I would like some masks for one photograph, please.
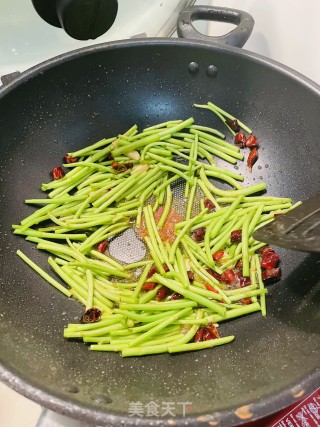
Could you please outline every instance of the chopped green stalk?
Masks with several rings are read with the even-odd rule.
[[[181,240],[186,233],[187,231],[199,217],[203,216],[207,211],[207,208],[204,212],[200,212],[200,214],[195,217],[190,221],[187,221],[186,225],[183,228],[179,233],[176,238],[171,248],[169,256],[169,262],[172,263],[174,262],[175,254],[177,248]]]
[[[178,247],[176,251],[176,256],[177,264],[179,271],[179,273],[183,276],[186,283],[189,283],[189,281],[186,264],[185,258]]]
[[[149,213],[149,219],[151,228],[156,239],[157,244],[163,260],[166,265],[167,263],[168,268],[172,270],[172,266],[170,264],[166,249],[159,234],[158,229],[156,224],[151,206],[152,205],[147,205],[146,208]]]
[[[151,256],[155,263],[158,270],[162,275],[164,272],[163,264],[162,262],[158,255],[158,253],[155,249],[150,238],[147,235],[144,239],[149,249],[150,253]]]
[[[251,134],[252,132],[252,130],[245,125],[238,119],[225,111],[217,106],[211,102],[208,102],[208,105],[213,108],[224,116],[232,120],[237,120],[240,127],[248,133]]]
[[[191,215],[194,203],[195,194],[197,186],[197,178],[194,178],[194,181],[190,191],[187,207],[186,214],[186,220],[188,221],[191,217]]]
[[[220,345],[226,344],[231,342],[233,341],[235,337],[233,336],[228,336],[228,337],[213,339],[206,341],[176,345],[169,345],[168,348],[168,352],[171,353],[193,351],[210,348]]]
[[[147,154],[152,158],[158,161],[159,162],[172,167],[175,168],[185,170],[189,170],[189,167],[183,164],[157,155],[152,153]]]
[[[145,355],[157,354],[167,352],[167,350],[168,344],[162,344],[158,345],[150,345],[150,346],[126,348],[122,349],[122,357],[142,356]]]
[[[166,319],[162,321],[151,329],[141,335],[135,339],[130,342],[129,347],[133,347],[146,341],[152,336],[156,335],[158,332],[162,330],[167,326],[171,324],[176,320],[177,320],[182,317],[186,317],[191,313],[192,309],[190,308],[186,308],[174,314]]]
[[[191,300],[196,302],[201,305],[202,305],[219,314],[224,315],[226,311],[225,307],[224,307],[213,301],[196,293],[185,288],[177,282],[173,280],[167,279],[157,274],[154,275],[154,280],[159,283],[178,293]]]
[[[129,270],[138,268],[144,266],[148,265],[153,264],[153,261],[151,260],[146,260],[144,261],[140,261],[133,263],[125,265],[123,267],[124,270]]]
[[[209,103],[206,105],[204,105],[194,104],[195,107],[200,108],[207,109],[211,111],[215,114],[216,114],[229,130],[232,134],[233,135],[235,135],[235,133],[227,123],[225,117],[216,109],[209,105]]]
[[[166,200],[164,208],[159,221],[157,225],[159,229],[163,229],[162,228],[167,218],[171,208],[172,204],[172,192],[169,184],[166,188]]]
[[[133,320],[136,322],[142,322],[146,323],[155,321],[156,320],[163,319],[169,315],[174,314],[178,311],[176,310],[170,310],[158,313],[159,314],[137,314],[136,312],[132,311],[118,309],[114,309],[114,312],[118,314],[116,315],[121,315],[128,318]]]
[[[86,271],[86,275],[88,287],[87,301],[86,305],[86,309],[93,307],[93,302],[94,288],[93,275],[91,270],[87,269]]]
[[[223,139],[225,139],[225,135],[224,134],[217,130],[206,126],[196,125],[192,124],[190,128],[192,133],[192,129],[203,131],[209,133],[207,132],[212,133]]]
[[[138,179],[140,179],[140,174],[135,174],[125,180],[124,184],[120,184],[121,188],[116,187],[110,191],[107,195],[103,196],[95,202],[97,207],[96,212],[97,213],[101,212],[107,207],[115,201],[120,200],[122,199],[124,194],[133,184],[137,182]]]
[[[130,278],[130,274],[126,273],[127,272],[117,270],[104,265],[104,264],[95,261],[87,262],[74,261],[69,264],[74,266],[81,267],[95,271],[105,273],[108,275],[125,278]]]
[[[125,270],[125,268],[113,259],[100,252],[95,250],[91,250],[90,253],[94,257],[106,262],[107,263],[113,267],[121,271]]]
[[[206,186],[204,182],[199,179],[198,182],[199,187],[200,187],[207,199],[209,199],[214,205],[216,210],[220,210],[221,209],[217,201],[210,192]]]
[[[255,265],[258,281],[260,290],[264,290],[264,284],[262,278],[262,274],[259,257],[256,253],[253,258],[254,258]],[[260,295],[260,301],[262,316],[266,316],[266,301],[265,294],[263,293],[261,294]]]
[[[219,147],[217,144],[216,147],[210,145],[210,146],[207,145],[201,142],[199,142],[199,147],[202,148],[220,158],[232,164],[236,164],[238,162],[237,161],[234,155],[236,155],[236,157],[239,157],[238,153],[234,151],[231,150],[233,155],[231,156],[229,153],[225,153],[224,147]],[[188,142],[193,141],[187,138],[186,141]]]
[[[234,159],[242,160],[244,159],[244,155],[238,151],[237,147],[226,142],[210,136],[206,135],[205,137],[199,137],[200,144],[199,145],[203,148],[210,152],[214,152],[210,150],[217,150],[230,156],[236,158]],[[214,139],[214,142],[212,142],[212,139]]]
[[[208,265],[213,267],[215,266],[212,257],[212,253],[210,245],[210,240],[216,236],[225,222],[227,218],[231,216],[237,208],[241,202],[243,197],[244,196],[240,195],[228,208],[219,218],[216,222],[213,221],[209,226],[206,231],[204,243],[205,243],[205,247]]]
[[[118,147],[120,148],[115,148],[111,153],[113,157],[119,156],[120,154],[127,153],[131,151],[139,149],[153,142],[159,141],[160,139],[159,133],[158,132],[154,134],[153,134],[129,143],[124,146]]]
[[[194,120],[192,117],[176,125],[171,127],[166,130],[161,131],[159,134],[161,139],[163,139],[167,137],[170,137],[170,135],[183,129],[188,127],[193,124]]]
[[[79,331],[83,331],[99,329],[103,327],[118,323],[120,323],[122,319],[123,321],[123,316],[120,314],[115,314],[111,315],[107,315],[109,316],[107,318],[94,323],[82,324],[76,323],[78,324],[68,324],[67,330],[72,331],[70,330]]]
[[[200,176],[203,181],[207,180],[209,182],[208,183],[207,187],[215,194],[219,196],[236,197],[240,195],[244,195],[245,196],[266,190],[266,184],[264,183],[257,184],[246,188],[244,188],[241,190],[222,190],[216,187],[210,182],[207,179],[203,170],[200,171]]]
[[[78,240],[82,241],[86,239],[86,234],[67,234],[49,233],[37,231],[38,230],[29,229],[23,230],[18,228],[14,230],[14,234],[29,236],[42,238],[43,239],[51,239],[66,240],[67,238],[71,238],[74,240]]]
[[[239,293],[235,295],[230,296],[230,301],[235,302],[233,301],[238,301],[245,298],[249,298],[254,296],[261,295],[268,293],[268,290],[266,289],[257,289],[259,290],[254,290],[246,292]]]
[[[144,180],[139,181],[138,184],[137,188],[134,188],[130,190],[130,192],[126,197],[127,200],[131,200],[135,198],[137,196],[142,193],[142,191],[149,187],[152,183],[159,180],[162,175],[163,177],[163,172],[159,170],[159,168],[158,167],[150,171],[148,171],[142,176],[144,176]]]
[[[123,329],[123,325],[120,323],[117,323],[110,325],[92,330],[87,330],[77,331],[65,329],[64,332],[64,337],[67,338],[77,338],[97,336],[102,336],[106,334],[111,332],[111,331]]]
[[[247,215],[244,222],[242,230],[242,261],[243,265],[242,269],[242,273],[244,277],[249,277],[250,275],[250,269],[249,264],[250,266],[249,255],[249,228],[251,220],[252,215]]]
[[[148,303],[154,299],[156,297],[157,293],[161,286],[159,285],[154,288],[154,289],[147,292],[143,295],[141,296],[139,300],[139,304],[143,304]]]
[[[179,179],[179,175],[175,174],[170,178],[159,186],[155,191],[154,194],[156,195],[160,193],[163,189],[167,188],[170,184]]]
[[[117,138],[115,137],[107,139],[103,139],[91,145],[77,151],[72,152],[68,153],[69,156],[76,157],[84,156],[89,152],[95,150],[104,146],[110,144],[115,141],[116,141]]]
[[[151,217],[151,215],[153,219],[153,215],[152,210],[150,205],[144,207],[143,211],[146,225],[147,227],[148,234],[153,250],[156,254],[158,259],[161,264],[164,264],[165,260],[161,251],[159,247],[158,243],[153,226],[152,227]],[[150,210],[148,209],[150,206]]]
[[[207,176],[216,178],[226,182],[236,189],[237,190],[242,190],[243,188],[235,179],[227,175],[220,172],[213,171],[207,170],[206,173]]]
[[[34,270],[49,283],[65,295],[69,297],[71,296],[71,292],[58,282],[38,266],[35,263],[19,250],[17,250],[17,255],[24,261]]]
[[[237,216],[235,216],[235,217],[231,222],[230,220],[230,225],[228,222],[228,227],[222,232],[214,239],[210,242],[210,246],[214,245],[211,250],[213,254],[225,247],[230,240],[230,234],[232,230],[236,230],[240,228],[241,228],[241,224],[243,220],[245,219],[241,217],[239,221]]]
[[[149,272],[151,268],[152,264],[147,264],[144,269],[143,272],[140,277],[136,288],[134,291],[133,295],[136,297],[138,296],[140,292],[142,287],[146,280]]]
[[[158,167],[163,170],[168,171],[180,176],[182,178],[191,184],[192,182],[191,178],[184,173],[182,172],[178,169],[174,167],[169,166],[162,164]]]
[[[151,130],[163,128],[167,127],[171,125],[175,125],[180,123],[183,121],[181,120],[170,120],[172,121],[167,121],[162,123],[151,126],[148,127],[143,130],[143,133],[148,131]]]
[[[177,301],[157,302],[156,301],[152,302],[143,304],[134,304],[120,303],[119,306],[120,309],[137,311],[141,310],[146,311],[160,311],[175,310],[179,310],[185,308],[198,306],[195,301],[187,300],[175,300]]]

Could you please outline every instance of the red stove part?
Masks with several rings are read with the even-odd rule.
[[[241,424],[241,427],[320,427],[320,387],[314,393],[294,404],[276,413],[261,420],[244,424]]]

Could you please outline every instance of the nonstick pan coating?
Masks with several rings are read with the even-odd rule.
[[[143,404],[173,402],[176,417],[141,418],[138,425],[209,425],[230,426],[271,413],[297,400],[319,386],[319,348],[320,261],[319,256],[281,250],[283,281],[269,287],[267,318],[254,314],[221,325],[222,335],[235,334],[237,339],[230,345],[194,353],[122,359],[120,355],[90,352],[83,343],[63,340],[63,327],[78,319],[82,309],[77,302],[67,300],[20,261],[14,252],[19,248],[42,266],[46,265],[46,254],[38,252],[34,245],[11,233],[11,223],[17,223],[34,209],[23,204],[25,198],[41,197],[40,184],[50,179],[49,171],[61,163],[63,156],[68,152],[125,130],[135,123],[142,127],[166,120],[194,117],[196,122],[204,125],[221,126],[211,112],[194,109],[191,104],[212,101],[229,111],[253,128],[261,143],[260,158],[249,177],[240,164],[239,171],[246,174],[246,185],[266,181],[270,195],[292,197],[294,201],[305,199],[319,191],[320,163],[319,135],[320,91],[318,86],[280,65],[236,48],[212,46],[206,43],[175,40],[147,40],[112,43],[89,48],[54,59],[30,71],[0,92],[0,144],[1,246],[1,358],[3,366],[2,376],[13,388],[53,410],[103,425],[136,424],[138,417],[129,417],[129,408],[133,401]],[[183,402],[190,402],[183,417]],[[189,66],[194,61],[199,67]]]

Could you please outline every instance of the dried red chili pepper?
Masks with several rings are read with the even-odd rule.
[[[116,172],[119,173],[123,172],[127,170],[127,166],[124,164],[120,164],[119,162],[113,161],[111,167],[112,165],[112,169]]]
[[[108,245],[108,242],[106,241],[102,241],[104,242],[99,243],[98,248],[98,252],[103,253],[104,253],[104,252],[106,249]]]
[[[258,250],[258,254],[262,256],[263,257],[266,253],[270,252],[274,253],[275,252],[273,248],[271,246],[265,245],[267,246],[264,246]]]
[[[235,136],[234,140],[234,144],[238,146],[240,148],[245,148],[246,144],[246,136],[244,132],[238,132]]]
[[[204,327],[200,327],[196,333],[193,339],[193,342],[201,342],[203,339]]]
[[[126,166],[127,169],[129,169],[133,168],[133,163],[132,162],[128,162],[123,165]]]
[[[222,281],[221,276],[220,274],[209,268],[205,270],[207,271],[207,272],[217,280],[220,281]]]
[[[223,258],[224,254],[224,251],[222,250],[215,252],[212,256],[213,259],[218,262],[219,261]]]
[[[262,273],[262,280],[267,283],[271,283],[280,280],[281,276],[281,268],[277,267],[279,268],[265,269]]]
[[[219,332],[217,328],[213,323],[210,323],[206,325],[206,329],[210,330],[210,331],[214,337],[215,338],[220,338],[220,336]]]
[[[64,157],[64,163],[70,164],[74,163],[78,161],[78,157],[75,157],[67,155],[65,156]]]
[[[274,218],[276,219],[282,216],[282,214],[280,213],[274,213]]]
[[[205,326],[203,333],[203,339],[201,340],[206,341],[207,341],[211,340],[215,338],[210,329],[206,327]]]
[[[251,298],[244,298],[238,301],[240,302],[240,303],[244,305],[252,304],[251,303]]]
[[[204,203],[205,208],[207,208],[209,212],[212,212],[216,210],[216,208],[214,204],[211,200],[207,199],[206,200],[205,198]]]
[[[228,269],[223,272],[221,276],[221,280],[230,284],[231,285],[235,283],[236,277],[234,271],[232,269]]]
[[[157,285],[153,282],[145,282],[142,286],[142,290],[148,291],[153,290],[156,286]]]
[[[102,312],[99,308],[93,307],[86,310],[85,311],[82,316],[80,320],[80,323],[94,323],[99,321],[101,317],[102,313]]]
[[[249,172],[252,172],[252,168],[255,163],[257,160],[259,156],[258,150],[256,147],[251,150],[247,159],[247,165]]]
[[[235,267],[241,269],[243,266],[243,260],[241,259],[240,258],[237,262]]]
[[[218,292],[214,287],[207,283],[204,283],[205,286],[207,290],[215,293],[219,293]]]
[[[163,264],[162,266],[165,272],[168,272],[169,270],[169,268],[167,264]]]
[[[250,277],[245,277],[241,276],[243,277],[239,277],[239,284],[240,288],[248,286],[251,284],[251,280]]]
[[[206,230],[205,227],[200,227],[202,228],[199,228],[195,230],[194,229],[193,236],[195,241],[203,241],[204,239],[205,234]]]
[[[194,280],[194,273],[191,271],[187,271],[187,275],[190,282],[192,283]]]
[[[253,135],[251,135],[246,139],[245,143],[246,147],[252,148],[257,147],[259,147],[259,143],[257,139],[256,140],[256,136],[252,134]]]
[[[179,300],[184,298],[183,295],[179,294],[180,293],[175,293],[175,295],[174,293],[170,299],[171,300]]]
[[[270,252],[265,253],[261,261],[261,266],[262,268],[271,269],[277,267],[279,263],[280,259],[278,254],[270,251]]]
[[[241,242],[242,238],[242,230],[240,229],[238,230],[234,230],[231,232],[230,239],[231,243]]]
[[[153,276],[154,274],[158,272],[157,268],[154,264],[154,266],[152,266],[147,275],[147,278],[149,278]]]
[[[172,291],[168,288],[165,286],[160,286],[162,287],[158,289],[156,296],[157,301],[161,301],[167,297]]]
[[[62,167],[59,166],[59,167],[54,168],[51,172],[54,179],[55,180],[57,180],[65,176],[65,174],[62,168]]]
[[[231,119],[227,118],[226,121],[227,124],[233,131],[238,132],[240,131],[240,127],[237,120],[235,119]]]

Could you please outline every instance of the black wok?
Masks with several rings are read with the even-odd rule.
[[[1,217],[1,291],[0,314],[2,379],[20,393],[55,411],[103,425],[134,425],[139,417],[130,417],[129,409],[135,401],[147,405],[152,401],[159,405],[171,401],[175,417],[141,418],[138,425],[210,425],[229,426],[260,418],[294,402],[319,386],[319,338],[320,267],[319,256],[281,250],[283,277],[281,282],[269,287],[267,318],[255,314],[220,325],[223,335],[236,334],[236,341],[230,345],[195,353],[122,359],[120,355],[90,352],[83,343],[63,340],[63,326],[79,318],[81,309],[77,302],[68,300],[48,285],[17,258],[15,251],[19,248],[42,266],[46,264],[46,255],[35,250],[31,244],[11,233],[11,223],[17,223],[33,209],[23,204],[25,198],[41,197],[40,184],[50,179],[49,171],[60,163],[66,153],[107,136],[119,133],[136,123],[142,127],[166,120],[193,116],[199,124],[220,126],[210,112],[193,109],[192,104],[211,100],[237,116],[254,129],[261,142],[260,158],[250,176],[240,167],[246,178],[246,185],[267,181],[269,194],[292,197],[295,201],[309,197],[319,191],[320,170],[319,127],[320,105],[320,87],[291,70],[265,58],[234,47],[210,44],[205,42],[170,39],[147,39],[116,42],[94,46],[55,58],[25,73],[0,91]],[[183,405],[190,401],[183,417]],[[188,66],[194,61],[198,67]]]

